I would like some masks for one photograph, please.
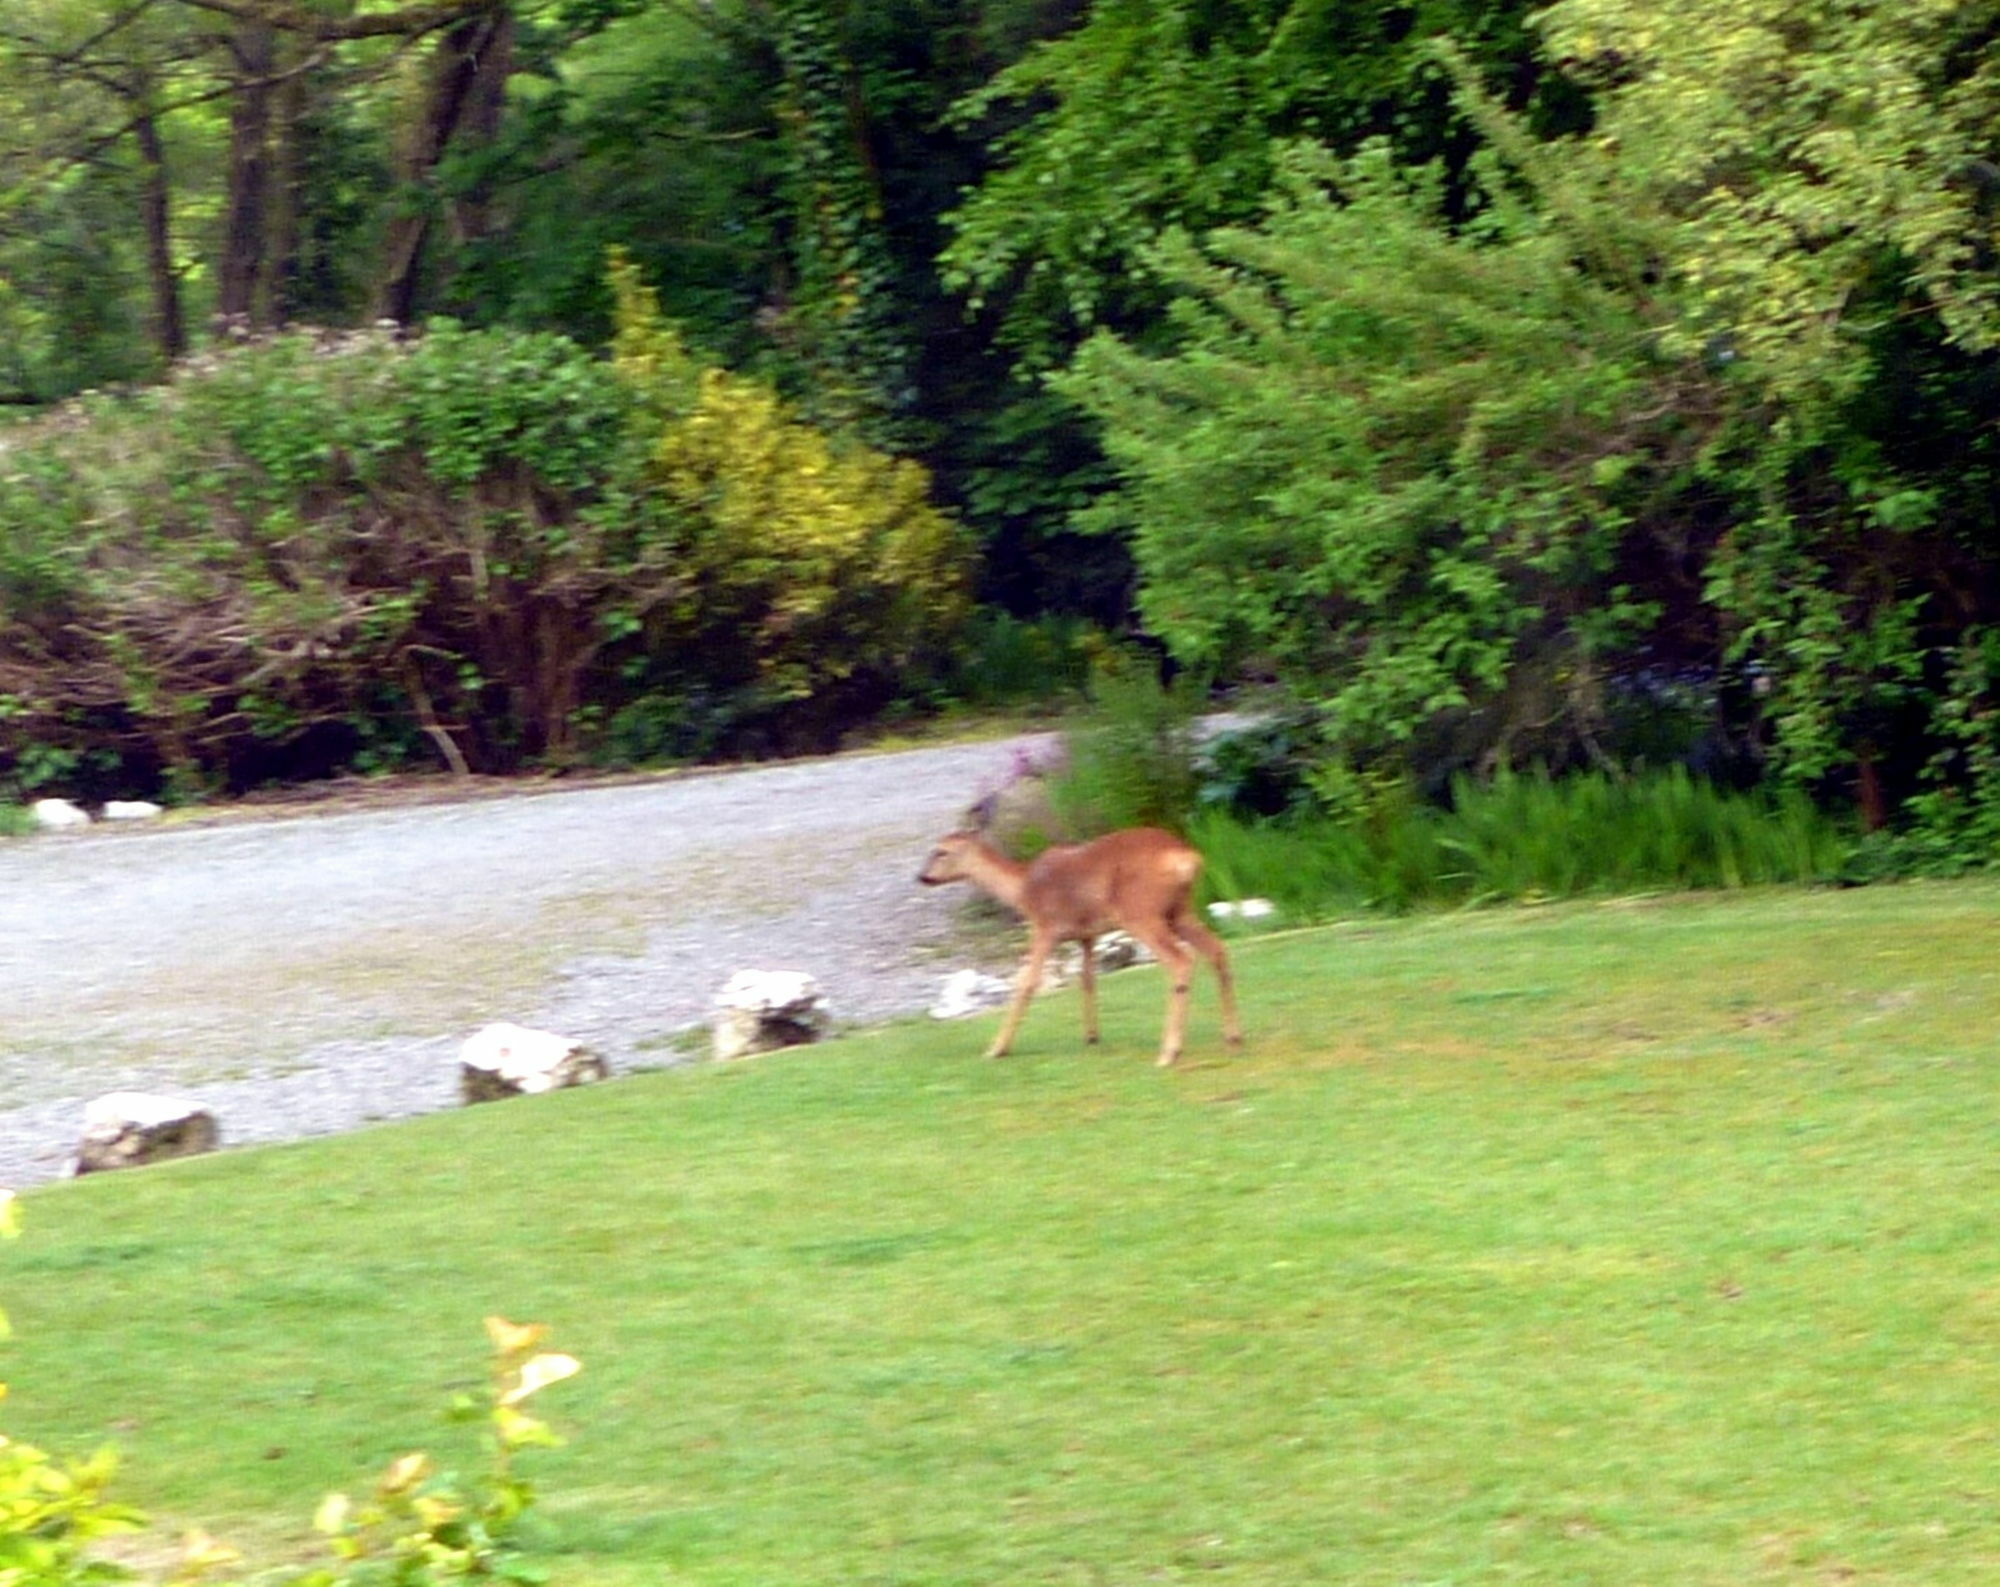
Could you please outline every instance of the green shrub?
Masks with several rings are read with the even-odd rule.
[[[677,655],[645,676],[649,687],[684,690],[696,683],[731,694],[780,733],[788,726],[815,743],[838,738],[838,718],[887,703],[908,671],[938,652],[965,619],[970,547],[953,520],[930,502],[931,480],[923,466],[806,422],[768,383],[695,361],[630,263],[615,255],[610,272],[618,307],[613,366],[636,406],[646,488],[671,510],[686,532],[678,566],[687,587],[669,622],[652,626],[655,640],[671,633]]]
[[[994,608],[976,612],[967,624],[955,657],[939,684],[940,692],[948,699],[979,707],[1034,705],[1050,707],[1065,705],[1086,696],[1094,663],[1104,652],[1106,642],[1098,629],[1081,618],[1055,614],[1026,620]]]
[[[1241,727],[1213,736],[1203,747],[1199,801],[1206,807],[1222,809],[1243,817],[1271,816],[1308,811],[1318,800],[1314,775],[1324,766],[1327,748],[1320,717],[1310,709],[1292,708],[1264,714]]]
[[[725,734],[809,730],[882,703],[914,661],[942,649],[964,610],[966,555],[955,525],[931,505],[922,469],[801,424],[765,386],[693,364],[666,329],[639,316],[623,328],[615,363],[559,336],[434,324],[421,338],[288,333],[187,362],[168,383],[127,398],[93,398],[0,439],[0,787],[110,793],[82,781],[166,784],[184,792],[350,769],[384,770],[426,753],[458,771],[506,772],[525,763],[705,753]],[[686,726],[663,719],[660,700],[727,701]],[[647,334],[682,360],[664,374],[644,355]]]
[[[733,725],[748,713],[745,703],[697,686],[681,693],[654,689],[620,707],[590,734],[593,760],[602,765],[627,767],[698,762],[714,754],[726,740]]]
[[[16,702],[0,770],[21,779],[26,755],[111,750],[191,788],[254,780],[290,746],[316,740],[331,769],[421,741],[456,769],[500,770],[526,757],[563,755],[573,715],[635,614],[683,594],[673,519],[617,477],[630,403],[618,380],[583,349],[556,337],[438,327],[413,344],[370,332],[334,338],[291,333],[186,364],[172,382],[128,398],[87,400],[43,426],[14,433],[0,459],[0,691]]]
[[[1876,853],[1860,859],[1896,874],[1953,875],[2000,865],[2000,630],[1973,627],[1947,655],[1949,666],[1938,714],[1942,742],[1923,771],[1923,790],[1910,801],[1908,831],[1879,838]]]

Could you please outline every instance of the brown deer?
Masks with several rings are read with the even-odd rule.
[[[1028,864],[1002,855],[975,830],[959,830],[940,839],[918,877],[926,885],[966,880],[1022,915],[1030,927],[1029,946],[1006,1014],[987,1056],[1004,1057],[1041,978],[1051,949],[1063,940],[1079,942],[1086,1042],[1099,1039],[1093,958],[1093,940],[1116,926],[1153,951],[1171,982],[1158,1064],[1172,1066],[1181,1052],[1193,958],[1197,953],[1212,966],[1220,987],[1226,1041],[1241,1044],[1230,963],[1221,941],[1196,918],[1191,899],[1203,859],[1196,848],[1155,827],[1120,830],[1084,844],[1052,847]]]

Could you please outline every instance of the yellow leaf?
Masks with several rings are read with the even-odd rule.
[[[183,1542],[182,1569],[192,1571],[204,1571],[235,1562],[242,1558],[240,1551],[204,1530],[197,1528],[186,1533]]]
[[[544,1353],[529,1360],[519,1370],[515,1385],[501,1396],[501,1405],[515,1405],[547,1386],[576,1375],[581,1369],[580,1362],[572,1356],[558,1353]]]
[[[464,1511],[461,1506],[435,1496],[428,1496],[417,1499],[412,1506],[418,1520],[426,1530],[434,1530],[461,1515]]]
[[[543,1338],[547,1331],[544,1325],[518,1325],[496,1315],[484,1318],[484,1325],[495,1352],[510,1356],[521,1353],[531,1348]]]
[[[348,1496],[342,1493],[329,1493],[321,1501],[314,1514],[313,1523],[315,1530],[325,1535],[335,1535],[344,1529],[352,1512],[352,1504]]]
[[[421,1482],[430,1472],[431,1464],[427,1456],[421,1452],[412,1452],[400,1457],[388,1468],[380,1482],[380,1491],[386,1494],[395,1494],[404,1492]]]
[[[545,1423],[510,1406],[502,1405],[496,1407],[491,1417],[498,1441],[510,1451],[534,1447],[549,1448],[560,1447],[563,1442]]]

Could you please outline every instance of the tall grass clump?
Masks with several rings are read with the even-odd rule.
[[[1703,889],[1813,880],[1833,873],[1845,853],[1846,840],[1837,825],[1797,790],[1733,792],[1677,766],[1639,779],[1594,772],[1554,778],[1544,771],[1502,773],[1484,784],[1462,776],[1455,781],[1444,843],[1460,862],[1474,895],[1507,900],[1660,887]]]
[[[1117,652],[1100,661],[1091,676],[1089,713],[1067,736],[1067,767],[1049,790],[1057,812],[1070,832],[1081,838],[1124,827],[1149,825],[1184,831],[1197,806],[1202,781],[1197,728],[1207,691],[1188,674],[1163,685],[1150,658]]]
[[[1308,815],[1252,822],[1220,810],[1205,811],[1190,824],[1191,835],[1207,856],[1207,886],[1216,897],[1268,896],[1293,920],[1365,910],[1400,912],[1429,907],[1666,889],[1710,889],[1817,880],[1837,872],[1848,846],[1840,827],[1799,793],[1732,792],[1677,768],[1641,777],[1591,772],[1555,777],[1543,771],[1502,773],[1485,782],[1462,776],[1451,785],[1449,805],[1427,804],[1401,785],[1378,793],[1363,810],[1344,816]]]

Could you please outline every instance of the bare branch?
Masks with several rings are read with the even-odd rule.
[[[32,57],[56,66],[78,64],[105,41],[145,14],[158,0],[133,0],[132,4],[112,17],[96,32],[68,49],[58,50],[35,36],[10,29],[0,30],[0,36],[4,36]]]
[[[504,9],[508,0],[429,0],[398,11],[337,18],[325,16],[286,0],[182,0],[183,4],[232,17],[238,21],[261,24],[326,42],[385,37],[413,38],[444,28],[470,17]]]

